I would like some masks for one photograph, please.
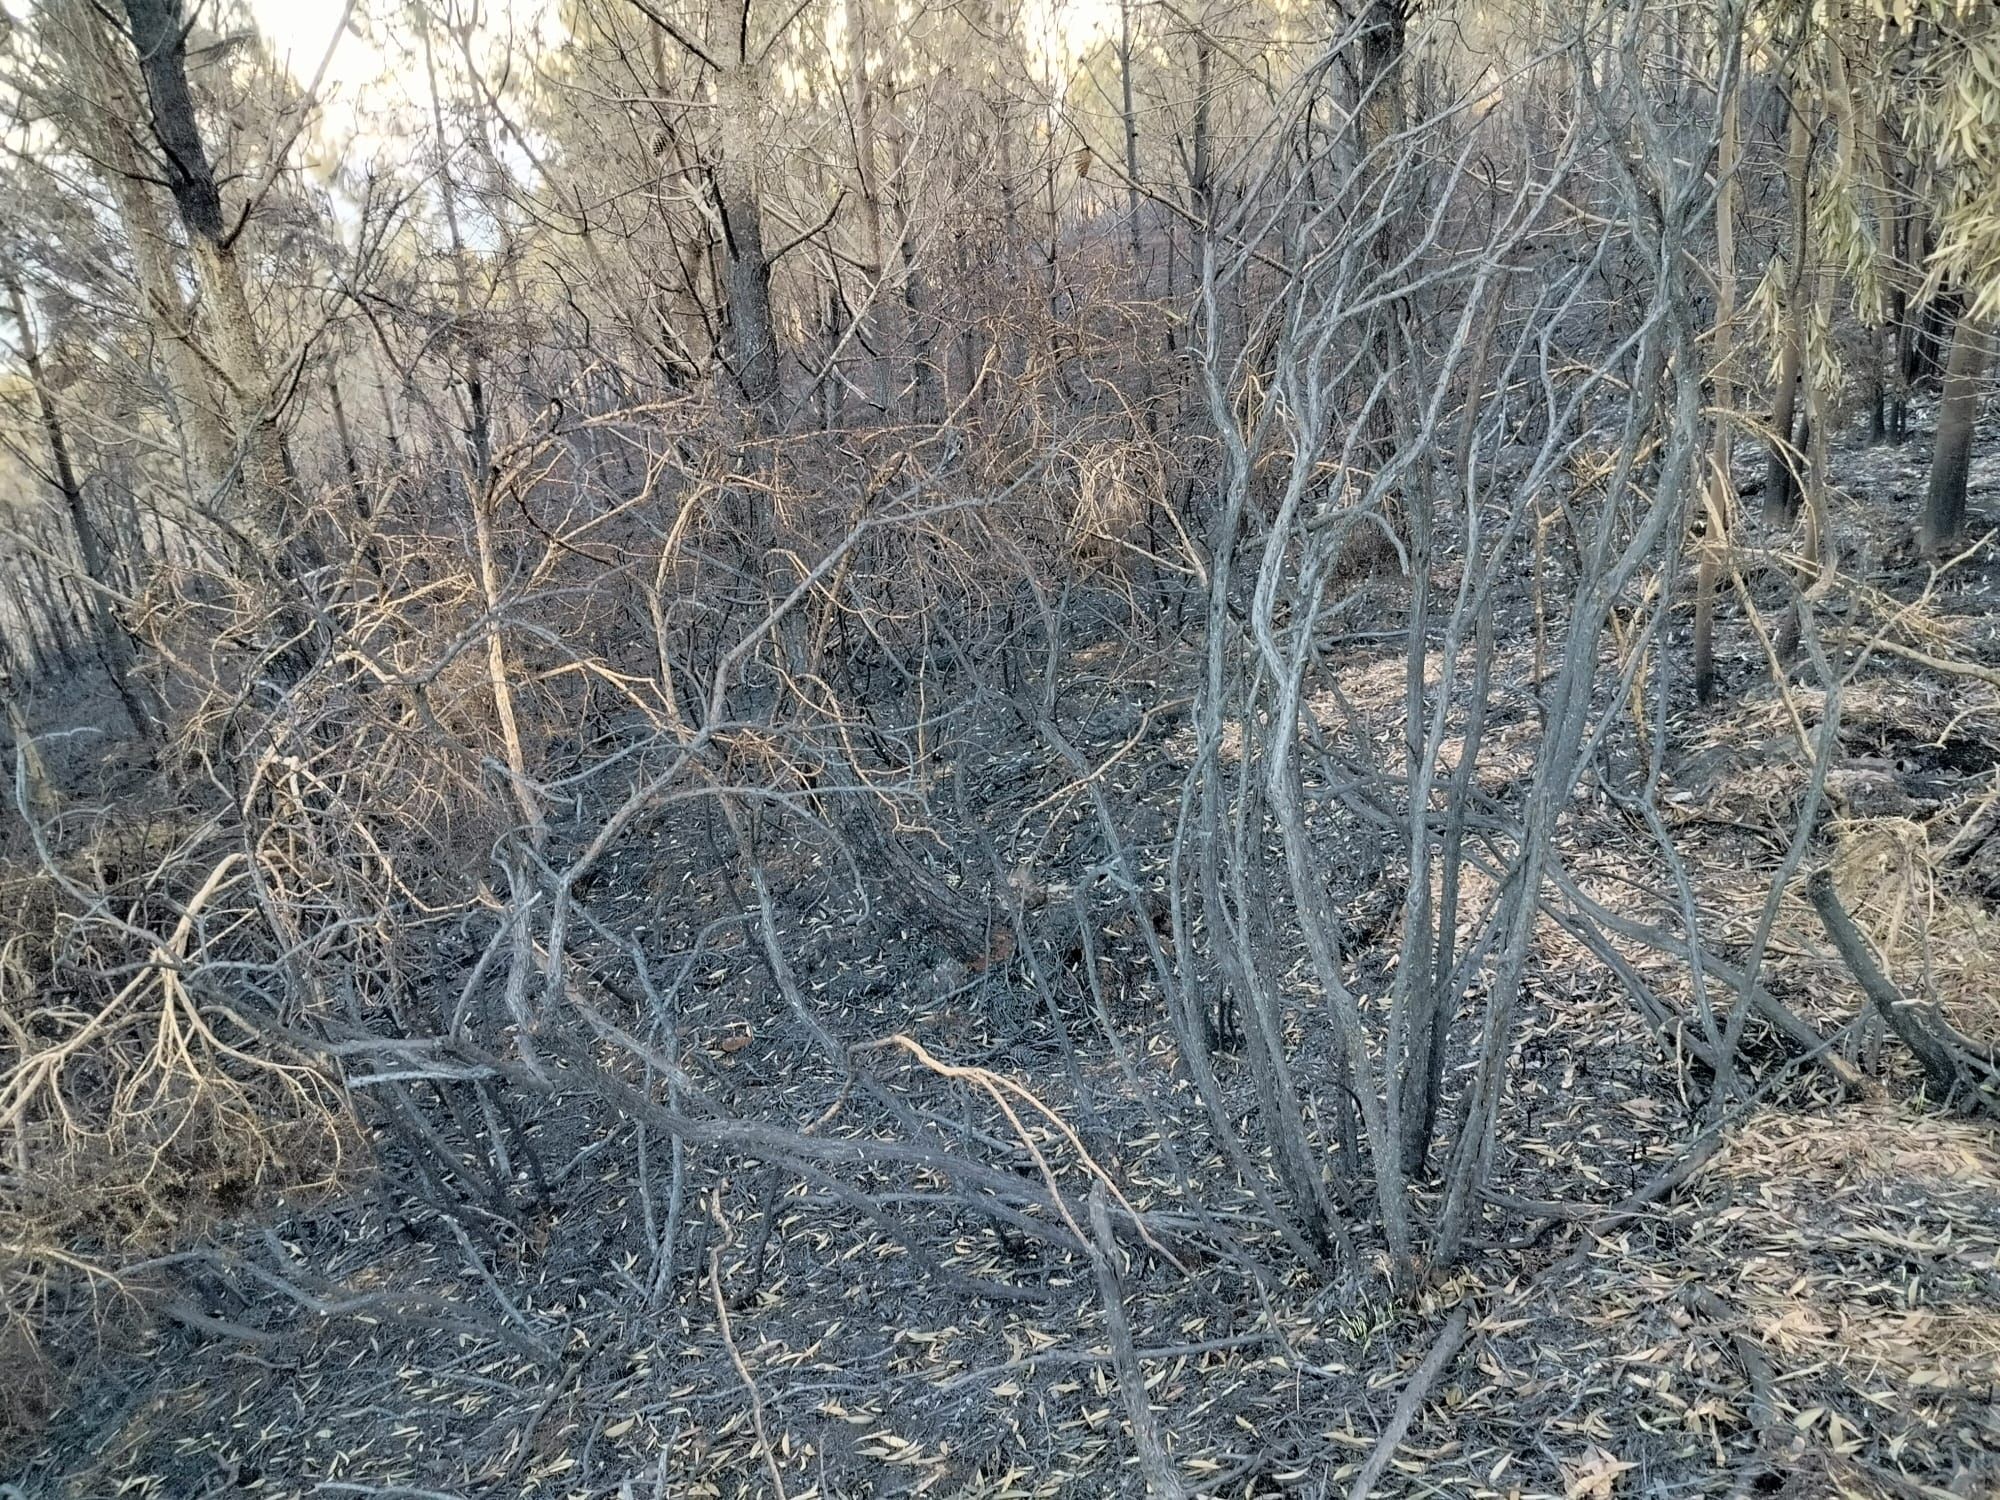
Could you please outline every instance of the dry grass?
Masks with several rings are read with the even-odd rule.
[[[2000,919],[1983,903],[1955,892],[1927,824],[1912,819],[1893,817],[1845,821],[1836,827],[1832,867],[1842,899],[1881,955],[1885,971],[1908,996],[1936,1005],[1959,1032],[1982,1041],[2000,1041],[2000,1006],[1996,1006],[1996,982],[2000,980]]]

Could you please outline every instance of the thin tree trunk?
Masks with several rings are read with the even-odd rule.
[[[1716,208],[1717,310],[1713,341],[1713,398],[1716,413],[1706,496],[1706,524],[1697,568],[1695,613],[1692,647],[1692,679],[1697,700],[1705,705],[1713,699],[1715,685],[1713,641],[1717,586],[1727,554],[1734,495],[1732,472],[1735,389],[1731,368],[1736,300],[1735,215],[1739,90],[1732,86],[1723,108],[1717,161],[1718,195]]]
[[[1992,341],[1990,331],[1968,311],[1959,320],[1951,345],[1937,424],[1928,486],[1919,532],[1920,547],[1933,557],[1952,548],[1964,536],[1967,512],[1966,499],[1972,447]]]
[[[234,519],[254,543],[269,546],[281,535],[291,512],[289,475],[264,348],[252,317],[216,179],[201,136],[186,69],[186,25],[179,0],[123,0],[148,97],[153,132],[164,157],[167,180],[186,234],[219,367],[230,388],[247,497]]]
[[[358,518],[365,521],[370,518],[372,509],[357,457],[340,389],[340,373],[337,365],[329,367],[327,379],[328,394],[344,471]]]
[[[1809,169],[1811,131],[1797,100],[1788,101],[1790,117],[1787,168],[1792,222],[1789,275],[1785,299],[1783,343],[1780,347],[1773,403],[1769,456],[1762,502],[1763,521],[1770,526],[1788,525],[1797,512],[1800,491],[1797,472],[1803,444],[1796,441],[1800,389],[1804,376],[1807,315],[1802,300],[1809,283],[1806,272],[1809,232]]]
[[[854,120],[856,171],[860,192],[870,271],[873,282],[866,305],[872,307],[887,272],[882,202],[878,173],[879,136],[875,106],[876,94],[868,63],[869,25],[868,0],[846,0],[844,12],[847,32],[848,68],[854,95]],[[892,402],[892,375],[890,363],[878,349],[875,359],[876,407],[886,415]]]
[[[470,279],[456,203],[456,185],[451,171],[434,58],[427,24],[420,31],[439,157],[440,184],[454,275],[454,300],[460,326],[468,400],[466,492],[473,523],[477,570],[483,605],[488,683],[509,776],[510,792],[521,813],[533,847],[539,849],[546,840],[546,826],[536,794],[527,777],[525,752],[516,712],[501,617],[501,593],[492,527],[494,480],[490,423],[483,377],[483,351],[473,327]]]
[[[889,110],[883,135],[891,163],[890,188],[897,218],[904,333],[910,367],[909,387],[911,419],[921,422],[935,419],[940,410],[937,374],[931,363],[928,318],[929,294],[919,267],[907,173],[910,152],[900,113],[895,107],[896,82],[892,71],[888,81]]]
[[[736,380],[751,409],[753,422],[762,433],[775,429],[780,388],[780,359],[771,306],[771,272],[763,237],[757,161],[762,138],[757,69],[749,49],[747,0],[713,0],[708,41],[717,65],[712,81],[717,156],[711,177],[724,231],[726,258],[726,296]]]
[[[132,682],[137,662],[131,637],[108,601],[114,587],[113,568],[87,511],[61,419],[49,387],[23,292],[11,268],[0,271],[18,332],[19,350],[35,394],[41,423],[49,451],[54,484],[62,498],[90,587],[85,590],[93,636],[115,689],[136,732],[150,738],[154,729]]]
[[[1141,202],[1138,149],[1139,132],[1134,99],[1133,78],[1132,0],[1119,0],[1120,34],[1118,52],[1120,67],[1121,104],[1127,207],[1127,228],[1135,287],[1143,297],[1145,291],[1144,250],[1140,221]]]
[[[125,123],[141,121],[142,113],[128,59],[111,54],[105,24],[93,6],[65,0],[66,26],[51,29],[59,52],[91,84],[98,109],[79,111],[75,123],[99,161],[133,260],[142,310],[153,331],[174,415],[185,445],[191,486],[198,497],[208,497],[231,468],[231,439],[209,372],[193,340],[193,316],[187,305],[176,263],[177,252],[163,225],[151,178],[158,175],[142,166]]]
[[[1822,383],[1813,382],[1809,369],[1801,383],[1805,404],[1798,441],[1803,470],[1801,491],[1805,520],[1802,551],[1820,567],[1831,569],[1834,563],[1828,500],[1828,444],[1837,414],[1831,409],[1839,394]],[[1820,271],[1814,306],[1830,306],[1835,294],[1835,275],[1830,265]]]
[[[484,489],[491,465],[491,432],[484,377],[484,350],[473,326],[471,286],[456,198],[456,183],[452,173],[443,112],[428,24],[419,27],[438,156],[439,181],[453,270],[453,295],[464,367],[463,378],[467,394],[468,424],[466,434],[473,472],[472,489]]]

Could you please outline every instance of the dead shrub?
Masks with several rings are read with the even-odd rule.
[[[142,1263],[197,1241],[219,1224],[285,1198],[300,1201],[332,1190],[350,1174],[360,1154],[360,1135],[341,1086],[290,1041],[275,1016],[255,1020],[261,1002],[227,981],[231,966],[250,957],[269,961],[243,855],[154,827],[93,830],[75,863],[123,876],[111,886],[64,868],[8,871],[0,883],[12,896],[0,942],[0,1224],[0,1356],[11,1375],[0,1436],[30,1430],[60,1394],[56,1377],[94,1347],[120,1304],[135,1304],[152,1285]]]

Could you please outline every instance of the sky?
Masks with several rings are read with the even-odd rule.
[[[317,129],[321,151],[372,150],[394,145],[398,137],[386,118],[415,107],[427,108],[420,65],[412,65],[396,50],[383,48],[375,39],[385,28],[366,19],[372,13],[394,16],[401,6],[388,0],[355,0],[353,22],[343,29],[342,19],[350,10],[348,0],[245,0],[261,32],[301,86],[309,82],[325,63],[321,92],[322,110]],[[491,18],[482,31],[488,39],[541,32],[546,41],[558,39],[557,0],[483,0],[481,9]]]
[[[379,116],[423,102],[422,72],[370,39],[368,32],[380,30],[364,20],[343,30],[340,22],[349,9],[348,0],[245,0],[260,29],[301,85],[311,80],[333,43],[322,86],[324,108],[317,129],[322,151],[366,150],[393,144],[393,134],[380,125]],[[1116,0],[1028,0],[1028,29],[1046,45],[1054,43],[1072,59],[1116,19]],[[558,0],[483,0],[482,9],[491,17],[485,29],[491,38],[540,32],[546,42],[559,39]],[[393,0],[356,0],[356,16],[393,15],[401,7]]]
[[[330,42],[334,42],[346,8],[344,0],[247,0],[259,28],[296,78],[311,79]],[[327,82],[350,100],[363,88],[381,82],[390,69],[387,58],[370,42],[350,29],[340,32],[326,75]]]
[[[301,80],[311,78],[349,7],[348,0],[245,0],[261,31]],[[396,81],[393,65],[384,53],[364,35],[370,13],[394,10],[377,0],[359,0],[352,6],[358,24],[342,32],[327,72],[328,82],[339,85],[343,93]],[[510,25],[519,33],[556,27],[557,0],[485,0],[481,8],[493,18],[484,29],[490,34],[504,33]]]

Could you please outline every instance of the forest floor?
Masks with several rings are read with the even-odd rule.
[[[1699,1106],[1618,982],[1550,926],[1532,973],[1496,1195],[1466,1261],[1412,1303],[1386,1303],[1308,1278],[1142,1257],[1125,1270],[1127,1305],[1162,1429],[1189,1489],[1218,1496],[1344,1493],[1452,1308],[1469,1307],[1471,1336],[1437,1382],[1378,1493],[1417,1496],[1985,1496],[2000,1491],[2000,1138],[1921,1100],[1910,1060],[1855,1019],[1860,996],[1796,892],[1777,903],[1764,981],[1838,1046],[1776,1069],[1708,1151]],[[508,1336],[475,1336],[382,1313],[324,1319],[279,1296],[214,1296],[206,1310],[251,1337],[160,1324],[128,1333],[78,1381],[10,1476],[29,1497],[396,1496],[692,1497],[772,1494],[762,1428],[787,1497],[1143,1494],[1092,1270],[973,1218],[918,1217],[912,1247],[805,1183],[689,1167],[694,1241],[661,1297],[649,1297],[659,1202],[634,1201],[631,1128],[592,1137],[585,1112],[544,1111],[529,1129],[550,1185],[547,1206],[458,1234],[403,1202],[394,1157],[348,1197],[233,1231],[230,1250],[328,1298],[420,1289]],[[1999,949],[2000,554],[1987,545],[1934,588],[1915,633],[1989,672],[1969,678],[1880,651],[1843,696],[1839,747],[1814,848],[1903,985],[1929,984],[1962,1032],[2000,1038],[1991,982]],[[1184,1204],[1176,1180],[1234,1181],[1224,1160],[1188,1160],[1184,1143],[1208,1139],[1129,937],[1106,934],[1101,1004],[1069,973],[1053,1016],[1013,955],[957,987],[930,982],[931,958],[861,944],[837,873],[798,868],[780,897],[788,943],[829,1028],[847,1043],[905,1033],[939,1058],[1041,1083],[1137,1204]],[[1807,670],[1781,695],[1739,608],[1724,610],[1721,699],[1676,717],[1664,799],[1722,954],[1746,951],[1786,847],[1826,699]],[[804,1037],[744,940],[728,939],[683,1003],[683,1053],[740,1111],[812,1120],[841,1106]],[[1093,763],[1141,735],[1109,777],[1122,804],[1170,822],[1187,733],[1133,682],[1179,678],[1126,642],[1086,651],[1064,683],[1061,720]],[[1930,580],[1907,544],[1925,446],[1842,449],[1835,520],[1845,564],[1900,609]],[[691,830],[668,828],[600,897],[607,921],[685,931],[728,902]],[[1606,905],[1659,920],[1671,885],[1643,828],[1607,798],[1574,807],[1566,865]],[[982,793],[1028,810],[1067,784],[1061,763],[1038,748],[982,769]],[[1403,669],[1394,642],[1348,649],[1341,680],[1363,711],[1392,709]],[[1258,1253],[1269,1238],[1248,1192],[1207,1210]],[[1686,997],[1687,963],[1633,950],[1634,969],[1663,996]],[[1622,1217],[1606,1212],[1657,1172],[1699,1162],[1673,1193]],[[1524,690],[1492,729],[1527,762],[1539,727]],[[2000,470],[1989,456],[1974,475],[1975,519],[2000,515]],[[1301,982],[1291,1017],[1302,1055],[1324,1045]],[[958,1086],[911,1069],[906,1085],[942,1111]],[[1038,824],[1054,846],[1079,826],[1056,806]],[[1135,1100],[1126,1072],[1149,1081],[1159,1115]],[[1532,655],[1531,627],[1506,649]]]

